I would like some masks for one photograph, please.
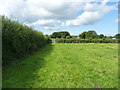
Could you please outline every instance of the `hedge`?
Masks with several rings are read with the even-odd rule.
[[[50,39],[42,34],[41,32],[36,31],[29,27],[24,25],[22,25],[17,22],[11,20],[4,17],[2,17],[2,60],[3,64],[6,64],[11,62],[24,56],[28,54],[30,54],[38,49],[42,47],[49,42],[50,42]]]
[[[88,39],[84,40],[85,39],[65,39],[61,38],[63,39],[55,39],[55,43],[116,43],[120,42],[120,39],[119,41],[116,39],[90,39],[92,40]]]

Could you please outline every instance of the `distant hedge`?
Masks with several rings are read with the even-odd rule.
[[[55,39],[54,42],[57,43],[116,43],[120,42],[120,41],[119,41],[116,39],[90,39],[92,40],[86,39],[87,40],[81,39]]]
[[[36,31],[31,28],[24,25],[22,25],[17,22],[11,20],[4,17],[2,17],[2,56],[3,64],[9,63],[14,60],[22,57],[33,52],[38,49],[42,47],[46,44],[50,42],[50,39],[42,34],[41,32]]]

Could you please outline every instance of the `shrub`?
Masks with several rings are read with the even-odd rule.
[[[2,17],[2,56],[3,64],[5,64],[13,61],[14,60],[22,57],[33,52],[42,47],[50,41],[48,37],[44,36],[41,32],[36,31],[31,28],[24,25],[22,25],[17,22],[11,20],[4,17]]]
[[[118,40],[116,39],[55,39],[55,42],[58,43],[118,43]]]

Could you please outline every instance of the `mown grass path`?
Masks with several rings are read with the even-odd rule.
[[[96,84],[102,88],[117,88],[118,86],[118,45],[116,44],[88,44],[82,43],[80,44],[56,44],[48,45],[38,51],[32,55],[25,58],[10,65],[3,67],[3,87],[6,88],[94,88]]]

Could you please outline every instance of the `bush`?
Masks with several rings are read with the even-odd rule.
[[[118,43],[118,40],[116,39],[85,39],[87,40],[81,39],[55,39],[55,42],[58,43]]]
[[[41,32],[36,31],[31,28],[28,27],[24,25],[19,24],[19,23],[8,19],[4,17],[2,17],[2,56],[3,64],[6,64],[13,61],[14,60],[22,57],[33,52],[42,47],[50,41],[48,37],[44,36]]]

